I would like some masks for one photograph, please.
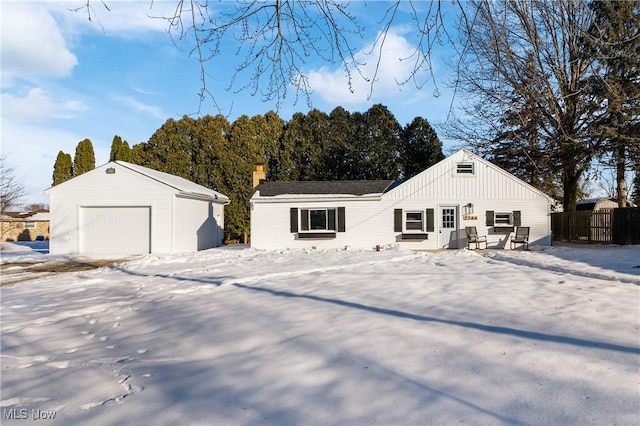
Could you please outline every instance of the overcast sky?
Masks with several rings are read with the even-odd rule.
[[[96,14],[90,22],[85,11],[70,11],[85,4],[84,0],[68,1],[4,1],[0,2],[2,22],[2,154],[6,155],[17,176],[24,179],[27,195],[25,202],[49,202],[43,191],[50,186],[55,158],[60,150],[74,155],[77,143],[85,138],[92,140],[96,155],[96,165],[106,164],[113,135],[119,135],[131,145],[146,141],[166,120],[198,112],[199,70],[196,60],[188,55],[188,46],[169,38],[165,21],[148,17],[168,14],[177,1],[154,1],[140,0],[135,2],[104,0],[111,10],[106,10],[99,0],[92,0]],[[399,60],[412,52],[416,38],[409,30],[408,14],[397,18],[387,38],[373,95],[369,100],[369,84],[359,77],[354,80],[353,93],[349,91],[345,74],[341,67],[310,58],[307,69],[314,92],[312,98],[313,106],[328,113],[338,105],[350,111],[366,111],[373,103],[385,104],[403,126],[419,115],[435,125],[446,118],[452,99],[446,88],[446,48],[432,58],[439,85],[428,84],[420,91],[412,85],[398,86],[395,81],[405,79],[414,63]],[[276,109],[276,104],[263,102],[246,91],[239,93],[227,90],[231,76],[230,70],[238,61],[233,47],[206,64],[211,77],[208,82],[223,113],[232,121],[242,114],[252,116]],[[360,15],[366,30],[365,38],[354,38],[351,42],[363,52],[369,50],[379,29],[378,23],[386,6],[384,2],[354,3],[353,11]],[[309,108],[303,99],[294,104],[294,96],[289,96],[277,112],[286,121],[296,112],[307,112]],[[369,78],[377,58],[358,53],[359,59],[367,64],[363,69]],[[215,114],[219,112],[210,100],[204,102],[200,114]],[[220,7],[220,3],[212,2],[212,7]]]

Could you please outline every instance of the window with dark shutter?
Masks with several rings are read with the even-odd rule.
[[[307,209],[301,209],[300,212],[300,222],[301,220],[300,229],[302,231],[308,231],[310,230],[309,219],[309,210]]]
[[[346,230],[345,209],[345,207],[339,207],[337,211],[338,211],[338,227],[337,231],[340,232],[345,232]]]
[[[402,216],[402,209],[394,209],[394,232],[402,232],[403,219]]]
[[[513,225],[516,226],[521,226],[521,211],[513,211]]]
[[[290,208],[290,232],[293,233],[297,233],[298,231],[298,209],[296,208]]]
[[[435,224],[434,217],[434,209],[430,208],[426,210],[426,232],[434,232],[435,227],[434,224]]]
[[[493,226],[494,224],[494,211],[486,211],[486,226]]]
[[[325,208],[303,209],[299,209],[299,228],[297,238],[302,239],[328,239],[336,237],[336,232],[345,232],[345,218],[344,207],[339,208]]]

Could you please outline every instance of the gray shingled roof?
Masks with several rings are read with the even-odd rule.
[[[360,196],[366,194],[380,194],[385,192],[395,182],[392,180],[354,180],[350,181],[302,181],[280,182],[262,182],[255,190],[260,192],[260,196],[275,196],[289,194],[302,194],[311,195],[316,194],[351,195]]]

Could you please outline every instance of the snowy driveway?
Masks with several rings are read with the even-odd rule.
[[[640,246],[601,248],[552,248],[538,252],[495,252],[486,257],[467,251],[420,253],[400,251],[318,251],[264,252],[223,248],[186,255],[149,256],[124,264],[88,271],[68,273],[2,288],[2,424],[18,424],[19,417],[56,416],[46,424],[585,424],[638,424],[640,420]]]

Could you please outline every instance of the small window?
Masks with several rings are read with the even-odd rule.
[[[456,174],[459,175],[474,175],[475,173],[474,163],[472,162],[464,162],[462,163],[458,163],[456,169]]]
[[[24,229],[36,229],[36,222],[32,221],[25,221],[24,224]]]
[[[405,230],[409,232],[424,232],[424,211],[406,211],[405,214]]]
[[[494,215],[494,226],[498,227],[503,226],[513,226],[513,215],[512,213],[508,213],[496,212]]]

